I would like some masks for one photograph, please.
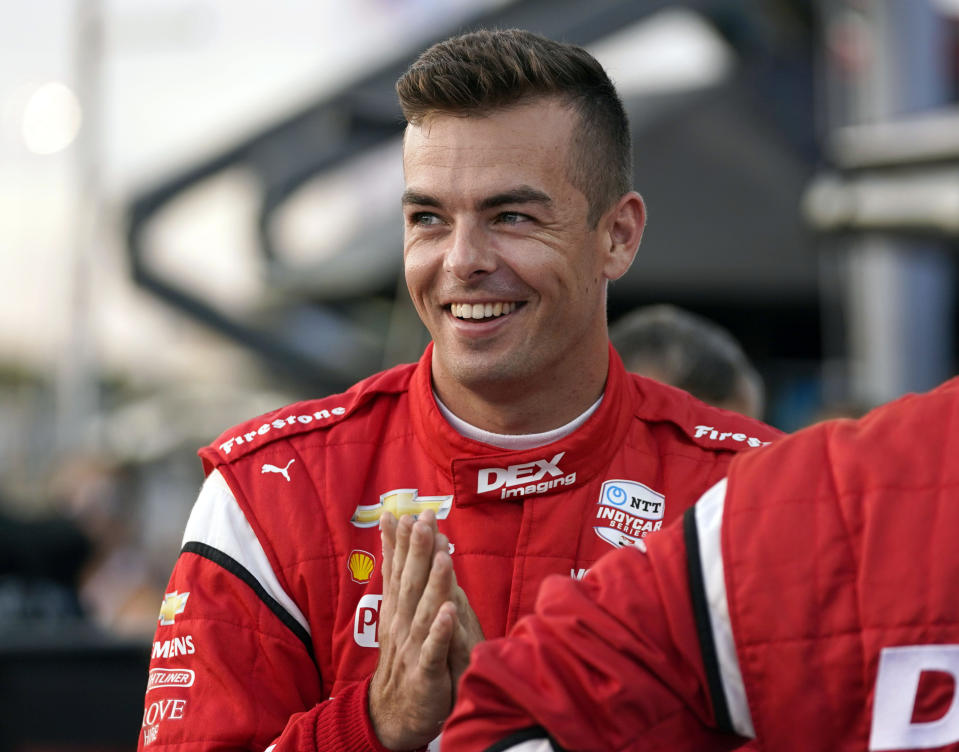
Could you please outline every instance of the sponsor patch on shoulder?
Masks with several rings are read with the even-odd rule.
[[[149,671],[149,677],[146,691],[148,692],[155,689],[173,687],[192,687],[196,678],[193,670],[184,669],[154,668]]]
[[[267,435],[288,434],[301,430],[314,423],[321,424],[327,423],[335,417],[340,417],[346,414],[346,407],[337,406],[330,409],[319,409],[311,413],[293,414],[282,414],[278,417],[256,426],[252,424],[250,430],[243,432],[242,430],[231,436],[217,446],[224,456],[230,455],[234,448],[243,445],[254,445],[266,440],[262,438]]]
[[[650,533],[657,531],[662,527],[665,508],[665,496],[640,483],[628,480],[608,480],[603,483],[594,522],[594,530],[600,538],[617,548],[636,544]]]
[[[160,608],[158,621],[160,625],[171,625],[175,623],[176,616],[184,612],[190,592],[182,593],[174,591],[166,594]]]
[[[709,425],[696,425],[693,434],[693,438],[718,442],[725,442],[731,444],[743,444],[750,447],[756,447],[768,445],[771,441],[764,441],[756,437],[740,432],[725,430]]]

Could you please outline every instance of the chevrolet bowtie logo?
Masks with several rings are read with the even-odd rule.
[[[370,505],[357,505],[350,522],[355,526],[362,528],[368,528],[377,526],[384,511],[388,511],[398,518],[408,514],[418,515],[428,509],[432,509],[435,513],[437,519],[444,519],[448,516],[454,496],[431,496],[417,497],[417,489],[395,489],[381,495],[379,503]]]
[[[183,612],[190,593],[188,592],[181,594],[175,591],[166,594],[161,606],[159,617],[159,623],[162,625],[170,625],[174,624],[175,616]]]

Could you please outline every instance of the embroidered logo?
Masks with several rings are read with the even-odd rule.
[[[285,466],[281,468],[272,464],[263,464],[261,468],[261,474],[274,473],[280,474],[285,478],[287,482],[290,482],[289,468],[295,461],[295,459],[291,459]]]
[[[437,519],[446,519],[452,506],[453,496],[427,496],[421,497],[417,495],[417,489],[396,489],[381,494],[379,503],[368,505],[358,505],[354,511],[350,521],[355,526],[361,528],[369,528],[377,526],[384,511],[388,511],[398,518],[407,514],[417,515],[428,509],[433,509]]]
[[[608,480],[603,483],[596,513],[594,530],[598,536],[611,545],[618,547],[634,545],[651,532],[657,531],[662,527],[665,508],[665,496],[640,483],[626,480]]]
[[[744,443],[748,446],[753,447],[765,446],[771,443],[770,441],[763,441],[755,437],[749,436],[741,432],[721,431],[712,426],[704,425],[696,425],[694,431],[694,438],[699,439],[707,439],[722,442],[729,440],[740,443]]]
[[[371,594],[367,593],[360,598],[354,615],[354,641],[361,647],[375,648],[379,646],[378,635],[378,617],[382,598],[382,594]]]
[[[358,549],[354,549],[350,554],[348,558],[347,565],[348,570],[353,581],[359,584],[366,584],[370,579],[375,566],[375,558],[368,552]]]
[[[488,493],[500,489],[500,498],[504,499],[542,494],[558,486],[572,486],[576,480],[576,472],[565,475],[559,464],[566,452],[560,452],[550,460],[544,459],[513,465],[506,468],[484,468],[479,471],[477,477],[477,493]]]
[[[154,668],[149,671],[149,677],[146,691],[148,692],[154,689],[173,687],[188,687],[193,686],[195,679],[194,671],[187,669]]]
[[[182,593],[175,592],[166,593],[160,609],[159,620],[159,625],[173,625],[175,622],[175,617],[184,611],[190,592]]]
[[[255,429],[242,434],[238,434],[228,439],[218,447],[225,455],[229,455],[235,446],[254,443],[259,437],[271,432],[288,430],[293,426],[309,424],[315,421],[326,421],[331,420],[332,416],[344,416],[347,408],[341,407],[335,407],[329,410],[322,409],[310,414],[288,415],[263,424]]]

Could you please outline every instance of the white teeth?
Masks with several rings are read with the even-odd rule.
[[[516,303],[510,302],[495,302],[497,303],[455,304],[450,305],[452,316],[462,319],[480,319],[497,317],[511,313],[516,309]]]

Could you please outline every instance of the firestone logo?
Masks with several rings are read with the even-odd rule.
[[[232,437],[219,445],[219,449],[225,454],[230,454],[234,446],[253,442],[258,436],[262,436],[275,430],[283,430],[298,424],[306,425],[316,421],[328,420],[333,416],[343,416],[347,410],[342,407],[335,407],[329,410],[323,409],[310,414],[286,416],[261,425],[256,429]]]
[[[542,494],[558,486],[572,486],[576,480],[576,472],[565,475],[559,465],[566,452],[560,452],[550,460],[538,460],[531,462],[511,465],[506,468],[486,468],[479,470],[477,478],[477,493],[488,493],[499,489],[501,499]],[[542,480],[548,475],[549,480]]]
[[[739,432],[719,431],[712,426],[704,425],[697,425],[695,428],[694,438],[708,438],[715,441],[725,441],[729,440],[740,443],[744,443],[748,446],[753,447],[765,446],[771,443]]]

